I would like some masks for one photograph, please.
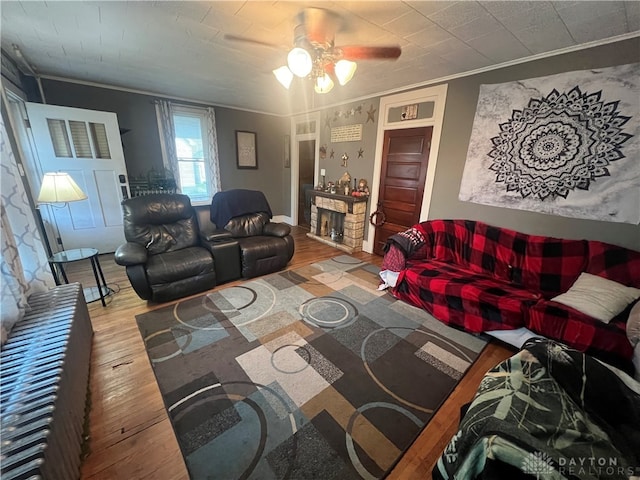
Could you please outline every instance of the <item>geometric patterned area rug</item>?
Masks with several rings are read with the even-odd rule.
[[[328,260],[247,281],[139,315],[136,319],[190,475],[192,479],[380,479],[395,465],[485,346],[485,340],[445,326],[426,313],[377,290],[379,268],[344,254]]]

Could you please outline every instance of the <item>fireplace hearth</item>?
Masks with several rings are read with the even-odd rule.
[[[312,198],[311,215],[311,224],[310,231],[307,235],[311,238],[335,247],[348,253],[353,253],[362,250],[367,202],[368,197],[355,197],[318,191],[314,191],[310,193]]]

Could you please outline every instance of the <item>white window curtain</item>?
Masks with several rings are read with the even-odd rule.
[[[176,181],[178,191],[181,191],[179,169],[175,143],[175,132],[173,118],[173,111],[174,103],[166,100],[157,100],[155,103],[163,157],[164,167],[171,172]],[[221,186],[215,112],[212,107],[206,107],[207,131],[207,144],[208,148],[207,163],[207,177],[212,195],[221,190]]]
[[[4,120],[0,118],[0,155],[1,159],[0,210],[1,224],[0,237],[0,271],[1,313],[0,317],[2,344],[14,324],[21,319],[28,308],[28,298],[33,293],[47,290],[55,285],[48,263],[41,236],[36,226],[36,220],[29,204],[23,182],[19,174],[15,158],[6,131]]]
[[[214,109],[211,107],[207,107],[207,130],[209,153],[208,157],[210,161],[208,162],[209,174],[208,178],[211,186],[211,193],[212,195],[221,190],[221,186],[217,137],[215,113]]]
[[[175,133],[172,108],[172,102],[165,100],[156,100],[155,105],[160,136],[164,167],[171,172],[176,183],[177,191],[181,191],[179,168],[176,151],[175,140]]]

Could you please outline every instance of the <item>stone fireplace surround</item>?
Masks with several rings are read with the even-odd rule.
[[[312,202],[311,209],[311,222],[310,231],[306,236],[349,253],[361,251],[363,242],[367,203],[368,197],[356,197],[317,191],[311,191]],[[332,239],[331,232],[332,228],[337,229],[336,234]],[[323,225],[327,222],[327,231],[323,231]]]

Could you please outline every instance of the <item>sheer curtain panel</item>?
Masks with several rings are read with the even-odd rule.
[[[5,127],[4,119],[0,119],[0,155],[1,159],[0,186],[1,245],[0,252],[1,275],[0,280],[1,304],[0,317],[2,344],[14,324],[21,319],[28,307],[28,298],[33,293],[47,290],[55,285],[48,263],[41,236],[37,228],[33,212],[29,203],[22,179],[19,175],[15,157]]]
[[[208,140],[207,144],[209,148],[208,163],[209,173],[209,180],[211,187],[211,197],[221,190],[221,186],[219,162],[216,123],[215,112],[213,108],[209,107],[207,109],[207,132]]]
[[[181,192],[180,173],[176,151],[175,138],[175,131],[173,119],[172,102],[165,100],[156,100],[155,105],[163,157],[163,161],[165,168],[171,172],[176,183],[177,191]]]

